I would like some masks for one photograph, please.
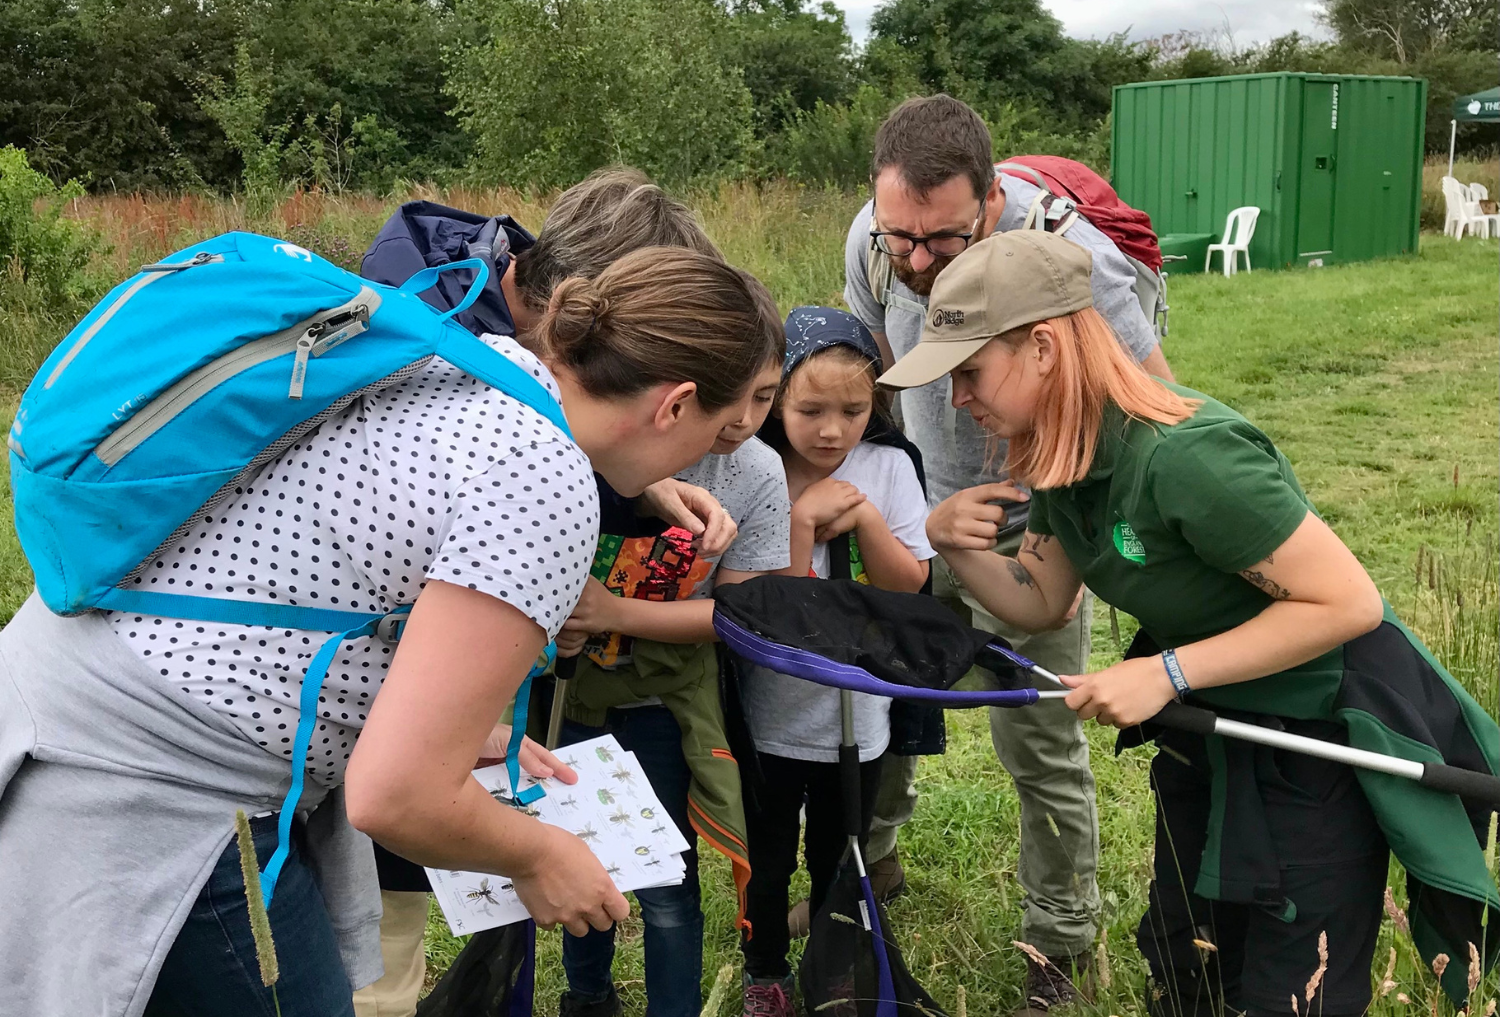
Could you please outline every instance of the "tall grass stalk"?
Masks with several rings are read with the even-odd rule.
[[[1500,716],[1500,566],[1495,539],[1488,536],[1482,543],[1460,552],[1441,554],[1422,546],[1418,551],[1414,571],[1416,582],[1408,623],[1438,659],[1492,716]]]
[[[279,980],[279,966],[262,889],[257,855],[248,818],[243,810],[236,810],[235,823],[242,877],[244,883],[248,913],[262,982],[271,989],[276,1014],[280,1015],[276,984]]]
[[[726,963],[719,969],[706,1003],[701,1011],[700,1017],[718,1017],[728,995],[729,988],[734,976],[734,965]]]

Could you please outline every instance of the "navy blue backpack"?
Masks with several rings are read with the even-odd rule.
[[[483,260],[492,270],[473,302],[455,315],[453,320],[475,334],[514,335],[515,326],[500,283],[513,258],[536,244],[534,236],[508,215],[489,217],[429,201],[415,201],[402,204],[381,228],[361,260],[360,273],[363,277],[398,286],[423,269],[473,259]],[[471,271],[464,269],[444,274],[435,285],[421,293],[423,301],[444,312],[465,300],[474,277]]]
[[[485,261],[475,258],[420,270],[398,288],[363,279],[296,245],[249,233],[230,233],[202,242],[142,270],[112,290],[53,351],[27,389],[9,435],[16,528],[43,602],[60,616],[107,609],[194,620],[330,632],[305,674],[294,746],[292,785],[280,814],[280,845],[267,866],[263,892],[268,903],[287,852],[323,679],[341,642],[370,634],[397,640],[408,606],[384,616],[271,603],[158,593],[132,588],[137,575],[158,553],[300,439],[361,396],[405,380],[438,356],[542,414],[572,438],[560,406],[533,377],[452,320],[479,298],[491,273]],[[465,297],[441,314],[419,296],[452,269],[473,273]],[[530,678],[516,698],[515,736],[508,757],[514,786]]]

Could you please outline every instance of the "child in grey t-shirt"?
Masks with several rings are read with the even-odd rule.
[[[606,511],[592,575],[558,644],[572,650],[584,636],[588,663],[580,664],[576,682],[600,681],[617,685],[635,671],[635,640],[688,645],[714,642],[712,588],[788,567],[790,502],[779,455],[753,436],[768,412],[780,378],[780,360],[768,364],[752,385],[752,401],[743,419],[723,429],[710,454],[676,478],[708,490],[736,523],[739,533],[719,559],[699,558],[684,531],[672,532],[633,518],[633,506],[623,508],[629,519],[612,519]],[[716,746],[709,731],[694,729],[695,716],[680,719],[660,698],[638,698],[606,711],[604,730],[569,722],[563,729],[565,744],[609,731],[636,757],[670,817],[691,845],[697,841],[689,804],[691,782],[708,768],[736,766],[726,744]],[[695,848],[683,854],[686,870],[681,884],[636,890],[644,925],[647,1002],[653,1013],[696,1014],[701,1006],[702,917]],[[564,936],[563,951],[568,987],[561,1004],[561,1013],[609,1012],[615,995],[612,974],[614,930]],[[692,759],[683,750],[685,728],[697,749]],[[721,851],[739,840],[717,841],[704,834]],[[734,864],[744,866],[742,848],[729,856]]]

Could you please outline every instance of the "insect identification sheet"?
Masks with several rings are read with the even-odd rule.
[[[570,786],[554,779],[539,780],[522,773],[522,788],[541,783],[547,794],[524,808],[542,821],[570,831],[588,845],[622,892],[648,887],[681,883],[686,869],[680,854],[690,847],[661,804],[634,755],[622,749],[612,734],[559,748],[556,754],[578,774],[578,782]],[[464,871],[427,868],[433,890],[454,935],[465,935],[526,919],[529,915],[506,877]],[[474,770],[474,775],[498,802],[514,803],[504,764]]]

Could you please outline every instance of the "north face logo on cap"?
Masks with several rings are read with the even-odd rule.
[[[965,323],[965,312],[961,310],[952,310],[934,309],[931,319],[931,325],[935,327],[946,325],[961,325]]]

